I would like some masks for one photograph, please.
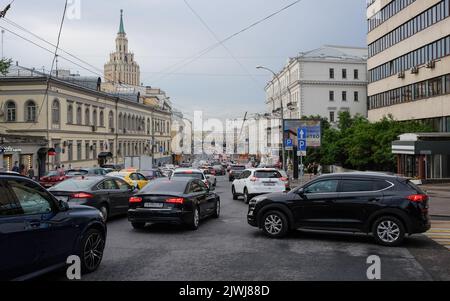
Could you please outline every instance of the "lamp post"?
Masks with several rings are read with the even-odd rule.
[[[284,111],[282,95],[282,91],[281,82],[279,76],[272,70],[266,67],[262,66],[258,66],[255,68],[260,69],[262,69],[268,71],[273,74],[273,75],[277,80],[279,88],[279,95],[281,107],[280,109],[281,111],[281,129],[282,149],[282,169],[286,171],[285,149],[284,140]]]

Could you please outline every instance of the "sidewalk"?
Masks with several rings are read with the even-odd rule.
[[[438,184],[434,185],[423,185],[419,186],[430,196],[430,216],[435,217],[450,218],[450,184]],[[303,181],[291,179],[291,187],[292,189],[308,182],[314,178],[314,176],[306,175],[303,177]]]

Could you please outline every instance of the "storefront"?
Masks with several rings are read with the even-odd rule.
[[[398,141],[392,142],[392,152],[397,155],[398,173],[409,178],[432,181],[450,180],[450,133],[418,133],[414,134],[405,134],[400,136]]]

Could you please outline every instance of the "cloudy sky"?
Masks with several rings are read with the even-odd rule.
[[[181,64],[200,51],[217,43],[216,37],[224,38],[289,4],[295,0],[187,0],[189,4],[204,21],[215,36],[207,29],[182,0],[68,0],[73,5],[69,7],[69,17],[64,24],[60,47],[102,70],[110,52],[115,48],[114,40],[118,30],[120,9],[124,9],[125,29],[127,33],[130,47],[141,67],[141,81],[145,84],[166,90],[177,108],[191,116],[196,109],[204,110],[208,116],[221,118],[242,117],[246,111],[253,113],[264,111],[264,86],[270,78],[269,74],[255,69],[256,65],[264,65],[277,70],[283,66],[289,57],[295,56],[298,52],[311,50],[325,44],[356,46],[366,46],[365,0],[305,0],[263,23],[225,43],[226,48],[220,46],[181,68],[168,68]],[[7,16],[12,21],[55,44],[65,0],[50,0],[40,1],[16,0]],[[4,37],[4,55],[25,66],[50,69],[52,58],[51,54],[7,32]],[[10,29],[47,47],[51,47],[1,20],[0,26]],[[62,60],[59,66],[86,75],[96,75]],[[76,3],[81,3],[80,18],[77,19]],[[11,0],[0,0],[1,7],[5,6]]]

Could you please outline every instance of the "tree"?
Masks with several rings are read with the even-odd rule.
[[[0,72],[2,75],[6,75],[11,65],[12,61],[11,59],[1,59],[0,62]]]

